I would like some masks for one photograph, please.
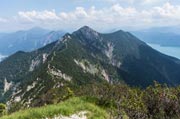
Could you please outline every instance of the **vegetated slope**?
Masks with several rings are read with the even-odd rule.
[[[13,105],[14,102],[21,106],[21,107],[38,106],[54,102],[58,102],[67,98],[68,97],[67,93],[69,88],[73,90],[85,85],[107,82],[112,84],[125,83],[134,86],[146,87],[152,84],[154,80],[173,86],[180,84],[180,67],[179,60],[162,54],[153,49],[128,32],[120,31],[108,34],[101,34],[86,26],[85,26],[71,34],[67,34],[60,40],[33,52],[27,53],[19,53],[23,56],[16,57],[17,54],[3,61],[0,65],[0,73],[2,74],[0,77],[1,82],[4,82],[4,85],[1,85],[2,96],[0,97],[3,99],[9,100],[8,104],[16,108],[20,108],[16,105]],[[20,66],[22,70],[16,69]],[[13,64],[14,60],[18,63]],[[12,63],[11,68],[8,65]],[[24,60],[22,60],[24,56]]]
[[[42,48],[38,50],[31,52],[26,52],[20,51],[12,55],[5,60],[0,63],[0,88],[1,95],[0,98],[1,102],[7,101],[6,100],[7,98],[12,95],[12,91],[16,90],[16,89],[19,85],[21,83],[24,81],[25,77],[26,76],[32,73],[32,71],[39,67],[41,65],[42,65],[48,53],[50,53],[51,50],[54,46],[55,42],[46,46],[46,48]]]
[[[8,116],[1,117],[1,119],[44,119],[51,118],[51,119],[56,117],[62,117],[59,119],[62,119],[63,116],[70,116],[74,114],[78,115],[78,113],[83,111],[85,114],[83,115],[89,119],[107,119],[108,117],[108,116],[107,112],[94,104],[86,101],[82,98],[72,98],[64,102],[58,104],[45,106],[44,107],[36,108],[32,108],[17,112],[12,114]]]
[[[5,119],[14,119],[19,118],[17,119],[22,119],[26,118],[27,119],[32,118],[34,119],[39,118],[43,118],[47,117],[51,119],[65,119],[63,118],[73,119],[78,116],[79,119],[84,119],[86,116],[91,119],[130,119],[171,119],[179,119],[180,115],[180,96],[179,98],[180,91],[180,87],[172,87],[170,88],[165,85],[161,85],[155,82],[153,86],[150,86],[143,90],[136,88],[130,87],[126,85],[120,84],[114,84],[114,85],[107,83],[90,84],[81,86],[82,87],[77,90],[72,91],[69,87],[67,93],[62,97],[67,97],[63,101],[62,99],[60,105],[54,101],[59,97],[54,97],[53,100],[56,105],[52,105],[39,108],[24,109],[24,111],[20,111],[15,113],[9,114],[1,118]],[[75,95],[81,98],[74,98]],[[84,116],[83,118],[79,116],[78,115]],[[69,116],[63,116],[65,115],[71,115]],[[46,99],[47,97],[43,97]]]

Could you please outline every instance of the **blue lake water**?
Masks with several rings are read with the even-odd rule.
[[[169,47],[165,46],[162,46],[158,44],[149,44],[148,42],[148,45],[162,53],[166,54],[167,55],[175,57],[180,59],[180,47],[171,47],[167,46]]]

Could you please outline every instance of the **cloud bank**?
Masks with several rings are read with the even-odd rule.
[[[46,28],[57,29],[73,29],[80,27],[84,25],[88,25],[97,29],[103,29],[124,28],[144,28],[158,26],[164,26],[179,25],[180,23],[180,5],[173,5],[168,2],[167,2],[160,6],[155,6],[150,9],[146,9],[140,10],[134,7],[122,7],[119,3],[115,4],[114,3],[111,7],[98,9],[97,8],[93,6],[89,8],[80,7],[76,7],[74,10],[67,12],[63,12],[57,13],[56,10],[32,11],[19,11],[15,17],[11,18],[8,20],[1,18],[0,17],[0,22],[6,22],[8,25],[8,22],[12,22],[18,26],[20,27],[35,26],[41,26]],[[154,0],[146,0],[143,2],[157,2]],[[129,2],[133,2],[136,0],[129,0]],[[118,1],[116,0],[111,0],[114,1]]]

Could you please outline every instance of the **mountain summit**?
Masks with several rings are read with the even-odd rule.
[[[109,83],[121,83],[133,86],[147,87],[153,83],[154,79],[160,83],[165,83],[172,86],[180,84],[180,67],[179,60],[160,53],[150,47],[128,32],[122,31],[107,34],[99,33],[87,26],[85,26],[71,34],[67,34],[61,39],[35,51],[26,53],[27,52],[19,52],[9,57],[0,63],[0,79],[1,101],[9,101],[10,103],[19,102],[25,106],[33,106],[46,103],[49,101],[45,99],[53,98],[53,92],[59,91],[58,95],[63,95],[66,87],[78,88],[86,85],[106,82]]]
[[[97,40],[99,37],[99,33],[94,30],[91,28],[87,26],[85,26],[81,28],[73,33],[75,35],[84,37],[84,39],[92,41],[93,40]]]

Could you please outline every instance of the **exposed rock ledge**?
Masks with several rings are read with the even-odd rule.
[[[57,116],[53,118],[44,118],[47,119],[87,119],[87,116],[86,116],[88,112],[87,111],[83,111],[81,112],[80,112],[76,114],[74,114],[70,116],[69,117],[60,115],[61,116]]]

